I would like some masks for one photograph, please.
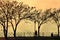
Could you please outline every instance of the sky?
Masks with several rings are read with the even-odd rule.
[[[34,6],[38,9],[42,9],[53,8],[60,8],[60,0],[19,0],[17,1],[21,1],[31,6]]]
[[[27,4],[31,6],[35,6],[37,9],[41,9],[54,8],[60,8],[60,0],[16,0],[14,1],[23,2],[25,4]],[[8,1],[12,1],[14,0],[10,0]],[[6,1],[7,0],[5,0],[5,1]]]
[[[36,7],[36,9],[41,9],[45,10],[43,9],[56,8],[60,8],[60,0],[17,0],[15,1],[22,2],[25,4],[28,4],[30,6]],[[57,27],[56,23],[46,22],[48,23],[46,23],[42,25],[40,31],[42,36],[43,34],[41,33],[44,33],[44,36],[50,36],[52,32],[55,34],[57,34]],[[19,32],[30,32],[28,31],[33,32],[34,32],[34,23],[28,20],[27,21],[23,20],[22,20],[18,26],[17,30],[17,34]],[[13,32],[11,27],[10,26],[11,30],[10,28],[9,31]],[[36,25],[36,31],[37,29],[37,23]],[[30,23],[25,23],[25,22],[29,22]],[[9,0],[11,1],[13,0]],[[5,0],[5,1],[6,1],[7,0]],[[13,35],[13,34],[12,33],[12,35]]]

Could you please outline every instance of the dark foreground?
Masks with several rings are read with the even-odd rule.
[[[15,37],[17,38],[12,37],[8,37],[8,40],[60,40],[60,37]],[[2,37],[0,37],[0,40],[6,40]]]

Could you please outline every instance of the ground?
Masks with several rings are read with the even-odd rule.
[[[8,40],[60,40],[60,37],[18,37],[14,38],[12,37],[8,37]],[[2,37],[0,37],[0,40],[6,40]]]

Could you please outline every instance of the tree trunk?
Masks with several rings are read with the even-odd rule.
[[[3,29],[5,40],[7,40],[7,36],[6,32],[5,27]]]
[[[3,26],[4,38],[5,36],[5,26]]]
[[[37,36],[36,24],[36,21],[34,21],[34,36]]]
[[[5,26],[3,26],[3,29],[5,40],[9,40],[7,38],[7,29],[6,31]]]
[[[16,34],[17,26],[16,24],[14,31],[13,29],[14,33],[14,37],[16,40]]]
[[[16,37],[16,30],[14,30],[14,37]]]
[[[36,31],[36,21],[34,21],[34,31]]]
[[[40,36],[40,32],[39,34],[40,28],[39,27],[41,26],[38,26],[38,36]]]
[[[59,25],[58,27],[58,38],[59,36]]]
[[[5,30],[5,39],[8,40],[7,34],[7,30]]]
[[[16,34],[17,26],[16,24],[14,32],[14,36],[16,39]]]
[[[7,20],[5,32],[5,36],[6,40],[8,40],[8,36],[7,38],[8,32],[8,18],[7,16]]]
[[[17,40],[16,37],[16,30],[14,30],[14,39]]]

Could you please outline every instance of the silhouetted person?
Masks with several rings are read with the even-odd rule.
[[[51,33],[51,37],[53,37],[53,33]]]
[[[37,36],[37,29],[35,32],[35,36]]]

